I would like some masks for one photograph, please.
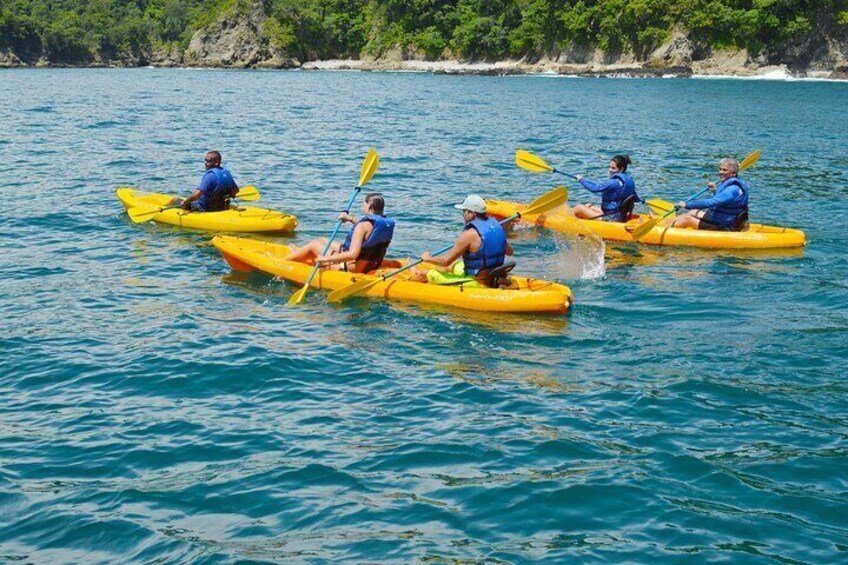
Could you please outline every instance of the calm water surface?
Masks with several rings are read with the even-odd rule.
[[[845,132],[848,83],[466,77],[365,73],[138,70],[0,70],[0,186],[4,252],[0,261],[0,395],[0,562],[73,563],[387,562],[410,563],[652,562],[831,563],[848,561],[848,387],[845,382],[848,365],[848,144]],[[203,234],[129,221],[113,193],[117,184],[185,195],[200,179],[204,151],[218,148],[239,182],[260,187],[265,205],[298,214],[297,243],[327,233],[357,180],[362,159],[372,145],[383,164],[367,188],[382,191],[400,227],[392,249],[401,256],[436,249],[452,241],[462,221],[452,206],[468,193],[527,201],[550,189],[559,178],[524,173],[511,163],[517,147],[537,152],[564,170],[601,177],[611,154],[628,151],[642,193],[676,200],[702,187],[722,157],[763,149],[763,158],[745,176],[753,184],[752,215],[756,221],[803,228],[811,242],[802,252],[734,253],[575,241],[526,227],[513,236],[521,271],[571,284],[578,301],[569,317],[497,316],[357,299],[338,307],[314,290],[299,309],[284,306],[294,287],[262,277],[232,274]],[[592,199],[569,180],[573,203]]]

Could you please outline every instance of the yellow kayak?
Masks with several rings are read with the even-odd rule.
[[[178,208],[169,208],[150,217],[154,221],[186,228],[213,231],[263,233],[289,233],[294,231],[298,224],[297,218],[292,215],[268,209],[246,206],[240,206],[218,212],[191,212]],[[116,191],[117,196],[127,210],[139,205],[159,207],[164,206],[173,198],[167,194],[144,192],[127,187],[119,187]]]
[[[694,229],[657,226],[638,241],[640,243],[669,246],[688,246],[715,249],[768,249],[801,247],[806,244],[805,233],[797,229],[751,224],[749,230],[738,232],[698,230]],[[563,233],[583,235],[596,235],[606,240],[628,242],[633,242],[632,231],[642,222],[649,218],[645,216],[637,216],[626,223],[595,220],[582,220],[575,218],[568,210],[558,209],[544,214],[521,216],[522,221],[551,229]],[[487,212],[496,217],[507,217],[524,209],[525,205],[507,201],[487,200]]]
[[[463,285],[439,285],[409,280],[410,272],[406,271],[372,287],[362,296],[444,305],[480,311],[517,313],[542,312],[561,314],[567,312],[573,302],[573,295],[568,287],[555,283],[509,275],[513,282],[510,288],[473,288]],[[258,271],[287,280],[299,285],[304,285],[313,267],[305,263],[282,260],[289,252],[289,247],[285,245],[230,236],[217,236],[211,241],[235,271]],[[367,274],[354,274],[342,271],[321,269],[312,281],[311,287],[335,290],[366,278],[373,279],[405,265],[409,261],[385,259],[380,270]],[[420,267],[428,269],[436,266],[423,262]]]

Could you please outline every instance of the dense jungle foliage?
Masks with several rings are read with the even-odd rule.
[[[379,54],[393,47],[424,53],[428,58],[498,59],[542,56],[564,45],[598,47],[610,53],[632,51],[641,56],[660,46],[675,28],[685,30],[697,47],[744,47],[755,53],[773,44],[793,40],[824,29],[848,29],[848,6],[845,0],[354,0],[0,0],[0,49],[10,49],[25,61],[42,56],[55,63],[136,60],[158,47],[185,48],[194,32],[226,13],[246,14],[257,7],[269,16],[260,32],[275,50],[301,60]]]

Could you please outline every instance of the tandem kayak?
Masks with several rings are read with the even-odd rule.
[[[639,240],[639,243],[667,246],[688,246],[713,249],[770,249],[802,247],[807,243],[804,232],[796,229],[754,224],[750,224],[749,230],[738,232],[701,230],[663,226],[657,226]],[[564,208],[543,214],[521,216],[522,221],[563,233],[579,235],[595,235],[605,240],[628,242],[633,242],[632,231],[642,222],[650,218],[646,216],[636,216],[626,223],[595,220],[582,220],[576,218]],[[504,218],[524,209],[525,205],[507,201],[487,200],[487,212],[495,217]]]
[[[441,285],[409,280],[410,272],[406,271],[370,288],[363,296],[393,300],[444,305],[479,311],[519,313],[566,313],[573,303],[573,295],[568,287],[556,283],[510,275],[512,287],[503,289],[480,287],[472,288],[468,285]],[[212,242],[233,269],[239,271],[258,271],[284,279],[299,285],[304,285],[314,267],[306,263],[282,260],[290,251],[286,245],[229,236],[215,236]],[[311,287],[334,290],[365,279],[377,279],[382,275],[407,264],[408,260],[396,260],[386,259],[379,270],[366,274],[354,274],[349,272],[321,269],[312,281]],[[436,266],[422,262],[421,267],[427,269]]]
[[[166,209],[150,217],[153,221],[185,228],[213,231],[252,233],[289,233],[294,231],[298,224],[297,218],[292,215],[268,209],[248,206],[239,206],[227,210],[216,212],[191,212],[178,208]],[[165,194],[145,192],[126,187],[121,187],[116,190],[117,196],[127,210],[137,206],[158,207],[165,206],[173,197]]]

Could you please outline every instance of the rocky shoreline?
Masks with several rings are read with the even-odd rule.
[[[506,76],[511,75],[535,75],[610,78],[678,78],[701,77],[756,78],[780,80],[807,79],[848,81],[848,66],[841,66],[832,70],[818,68],[802,69],[793,68],[787,65],[733,65],[724,60],[712,60],[698,61],[690,65],[658,66],[638,62],[605,64],[597,63],[561,63],[549,60],[532,63],[521,61],[471,62],[452,60],[433,61],[378,59],[340,59],[300,62],[265,62],[253,65],[216,63],[210,64],[187,63],[181,60],[155,60],[135,62],[101,61],[83,65],[52,64],[44,59],[30,65],[0,52],[0,68],[132,68],[143,67],[166,68],[269,69],[314,71],[411,72],[456,75]]]
[[[848,67],[834,70],[809,69],[805,70],[793,69],[786,65],[745,66],[734,66],[713,61],[699,62],[695,64],[657,67],[638,63],[618,64],[590,64],[559,63],[552,61],[529,63],[520,61],[478,62],[444,61],[337,60],[309,61],[296,68],[303,70],[336,70],[394,72],[428,72],[436,74],[503,76],[508,75],[538,75],[615,78],[725,77],[776,79],[787,79],[848,80]]]

